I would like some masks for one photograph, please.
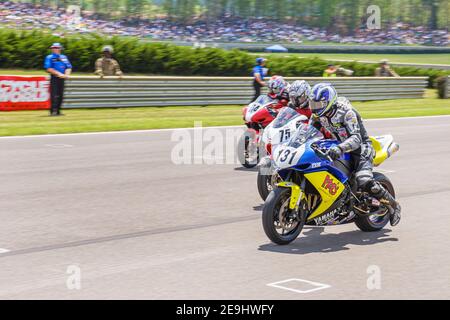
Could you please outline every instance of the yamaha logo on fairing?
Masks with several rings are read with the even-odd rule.
[[[314,219],[316,225],[321,225],[325,224],[330,221],[330,220],[334,218],[335,215],[338,211],[338,209],[336,209],[326,214]]]

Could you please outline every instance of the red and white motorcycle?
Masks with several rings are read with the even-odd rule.
[[[280,104],[278,99],[274,99],[267,95],[261,95],[258,99],[253,102],[243,109],[243,116],[247,129],[241,138],[238,145],[238,155],[240,163],[247,168],[253,168],[258,164],[260,157],[260,153],[265,152],[260,142],[263,131],[277,116]]]

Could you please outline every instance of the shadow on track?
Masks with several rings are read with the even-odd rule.
[[[389,234],[391,230],[385,229],[377,232],[367,233],[358,230],[345,232],[336,234],[329,234],[323,233],[325,228],[323,227],[305,227],[305,228],[300,237],[289,245],[283,246],[276,245],[272,243],[261,245],[258,250],[291,254],[299,254],[322,253],[334,252],[346,250],[351,250],[346,245],[354,245],[363,246],[392,241],[398,241],[398,238],[391,237]]]
[[[256,211],[260,211],[262,213],[264,206],[264,204],[261,204],[257,206],[253,206],[253,210]]]
[[[253,172],[258,172],[258,168],[257,167],[251,168],[239,167],[234,168],[235,172],[236,171]]]

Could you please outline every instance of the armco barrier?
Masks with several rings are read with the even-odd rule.
[[[129,107],[148,106],[178,106],[201,105],[223,105],[244,104],[248,103],[253,95],[252,79],[245,77],[124,77],[120,80],[116,77],[102,78],[85,76],[87,77],[72,77],[67,83],[63,108]],[[426,88],[427,82],[427,77],[382,78],[368,77],[350,77],[348,78],[303,78],[312,84],[325,81],[333,83],[340,94],[345,96],[354,101],[418,98],[422,98]],[[296,80],[293,78],[285,78],[289,81]]]
[[[447,76],[446,85],[447,89],[445,93],[444,94],[444,98],[448,99],[449,97],[450,99],[450,75],[448,78]]]

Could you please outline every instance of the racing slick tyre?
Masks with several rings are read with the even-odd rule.
[[[379,209],[376,213],[364,215],[361,215],[356,218],[355,223],[360,230],[364,232],[373,232],[378,231],[384,228],[389,221],[390,217],[389,213],[385,207],[382,214],[379,213]],[[395,199],[395,191],[393,186],[390,180],[384,175],[377,172],[373,172],[374,179],[380,183]]]
[[[264,202],[274,187],[271,185],[272,177],[271,175],[263,174],[262,171],[266,168],[259,168],[258,172],[257,181],[257,185],[259,194],[261,197]]]
[[[264,202],[267,198],[271,191],[274,189],[277,182],[281,181],[281,178],[276,173],[269,171],[265,171],[268,170],[272,170],[269,168],[260,166],[258,169],[257,184],[259,194]]]
[[[247,131],[240,139],[238,145],[238,157],[241,164],[246,168],[253,168],[257,166],[259,158],[259,154],[258,149],[254,147],[253,143],[251,143],[251,139],[253,138]]]
[[[264,231],[268,238],[274,243],[280,245],[287,245],[296,239],[302,230],[305,223],[305,219],[304,214],[298,214],[289,208],[291,190],[287,188],[275,188],[269,195],[264,205],[262,217],[262,223]],[[281,224],[280,222],[280,217],[283,217]],[[277,232],[281,228],[282,233]]]

